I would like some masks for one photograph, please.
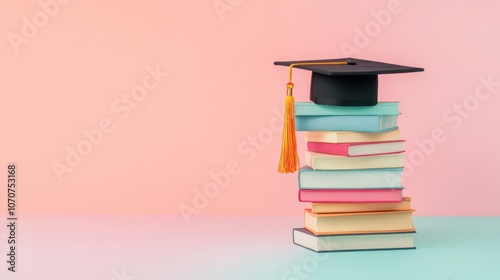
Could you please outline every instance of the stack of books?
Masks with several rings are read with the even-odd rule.
[[[320,105],[308,102],[297,102],[295,106],[295,119],[297,131],[306,131],[307,150],[305,157],[305,164],[298,173],[299,201],[312,203],[311,208],[304,211],[304,228],[293,229],[293,243],[317,252],[392,249],[404,249],[415,248],[412,237],[416,231],[413,225],[410,198],[403,196],[402,180],[404,143],[397,124],[399,113],[399,102],[380,102],[374,106],[360,106],[353,107]]]

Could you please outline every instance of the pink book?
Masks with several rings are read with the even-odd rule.
[[[337,189],[315,190],[307,190],[303,189],[299,190],[299,201],[302,202],[327,203],[334,203],[373,202],[399,202],[403,201],[402,188],[397,189]]]
[[[399,140],[397,141],[371,142],[351,143],[337,143],[315,142],[307,142],[308,151],[320,153],[351,157],[360,156],[375,155],[388,154],[399,153],[404,152],[404,140]]]

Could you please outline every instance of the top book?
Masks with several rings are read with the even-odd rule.
[[[372,106],[337,106],[321,105],[310,102],[295,102],[295,116],[396,116],[400,114],[399,109],[399,102],[380,102],[376,105]]]

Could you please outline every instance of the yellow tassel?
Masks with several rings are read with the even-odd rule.
[[[294,98],[292,95],[293,84],[288,82],[287,87],[287,95],[285,101],[284,122],[282,140],[282,144],[280,161],[278,169],[278,172],[283,173],[292,173],[296,171],[300,168],[299,158],[297,154],[297,146],[295,130]]]
[[[278,172],[283,173],[292,173],[300,169],[299,158],[297,154],[297,145],[295,131],[294,99],[292,92],[294,86],[292,82],[292,70],[294,66],[327,65],[353,65],[353,62],[341,61],[337,61],[333,62],[314,62],[294,63],[289,65],[289,81],[287,84],[287,94],[285,102],[284,121],[282,140],[281,154],[279,163]]]

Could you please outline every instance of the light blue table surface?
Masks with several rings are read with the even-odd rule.
[[[228,216],[210,217],[194,216],[190,223],[186,223],[180,216],[103,215],[64,215],[22,216],[18,221],[17,248],[17,273],[8,273],[5,261],[0,267],[0,279],[4,280],[59,280],[102,279],[106,280],[189,279],[279,279],[283,280],[334,279],[350,280],[359,279],[414,279],[431,280],[500,279],[500,217],[415,217],[414,221],[417,231],[415,242],[417,250],[405,250],[341,252],[318,254],[292,244],[292,228],[303,226],[302,216]],[[3,227],[0,231],[0,253],[6,260],[7,246],[7,233]]]
[[[290,218],[262,218],[262,226],[277,222],[281,226],[270,226],[275,230],[274,234],[268,232],[268,240],[263,234],[245,235],[239,239],[235,236],[227,238],[226,245],[221,239],[216,253],[198,251],[192,259],[200,261],[199,255],[206,255],[207,261],[213,265],[203,266],[206,270],[194,271],[185,275],[198,279],[285,279],[292,280],[315,279],[388,279],[462,280],[469,279],[500,279],[500,217],[415,217],[414,222],[417,232],[414,239],[417,249],[413,250],[365,251],[328,253],[318,254],[292,244],[291,233],[286,237],[281,234],[285,227],[300,226],[303,220]],[[227,264],[209,261],[211,256]],[[245,243],[238,246],[238,242]]]

